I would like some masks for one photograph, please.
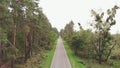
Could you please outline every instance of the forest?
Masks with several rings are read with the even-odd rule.
[[[120,44],[119,39],[120,41],[120,35],[119,33],[113,34],[110,32],[112,26],[113,26],[117,23],[115,18],[117,13],[119,9],[120,11],[120,6],[116,5],[106,10],[106,12],[98,12],[92,9],[91,10],[91,19],[92,17],[94,22],[90,23],[91,29],[84,29],[81,24],[82,23],[78,23],[79,29],[77,32],[74,28],[74,21],[71,20],[63,29],[59,32],[56,27],[52,27],[51,23],[47,17],[43,12],[42,7],[39,6],[39,1],[41,0],[1,0],[0,3],[0,68],[46,68],[43,63],[47,63],[50,62],[49,65],[51,64],[53,55],[54,55],[55,47],[54,45],[60,45],[58,44],[57,44],[57,40],[60,36],[62,38],[64,45],[67,45],[73,53],[78,59],[80,64],[84,65],[85,67],[86,68],[120,68]],[[67,56],[69,52],[69,51],[66,48],[67,52]],[[77,68],[81,68],[83,67],[79,67]]]
[[[38,1],[40,0],[1,0],[0,3],[0,68],[17,68],[16,66],[17,64],[26,63],[27,60],[31,57],[37,54],[38,53],[40,53],[40,57],[38,58],[42,58],[43,52],[44,54],[47,50],[51,50],[52,46],[53,45],[55,40],[56,40],[58,36],[58,32],[56,28],[52,27],[48,19],[44,13],[42,11],[42,7],[41,9],[38,5]]]
[[[94,10],[91,10],[91,14],[93,19],[93,21],[94,22],[90,23],[90,26],[94,29],[84,29],[80,23],[78,23],[79,29],[79,31],[75,31],[74,28],[74,23],[75,22],[71,21],[65,26],[65,28],[60,31],[60,34],[67,43],[76,56],[80,58],[80,62],[85,65],[86,65],[87,68],[111,68],[109,67],[115,68],[119,68],[120,66],[120,44],[119,39],[120,41],[120,35],[119,33],[115,34],[112,34],[110,33],[111,27],[115,25],[116,23],[115,16],[117,12],[120,8],[116,5],[114,6],[112,6],[114,7],[109,9],[105,12],[103,12],[99,13]],[[105,17],[106,16],[108,17]]]

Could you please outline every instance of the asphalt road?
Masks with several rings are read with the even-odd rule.
[[[70,63],[65,49],[61,38],[59,37],[58,41],[54,55],[51,65],[51,67],[49,68],[71,68],[71,64]]]

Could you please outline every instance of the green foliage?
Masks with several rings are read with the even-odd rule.
[[[74,52],[75,50],[76,55],[86,58],[90,58],[91,57],[92,59],[93,56],[92,57],[93,54],[93,42],[92,44],[93,40],[93,32],[92,34],[91,30],[80,30],[79,32],[75,33],[76,34],[72,37],[71,44],[72,42],[71,47],[73,50]],[[92,55],[90,55],[91,53]]]
[[[53,46],[54,42],[57,38],[58,36],[58,32],[56,28],[52,28],[52,27],[49,21],[45,15],[42,11],[42,10],[38,5],[37,1],[35,0],[13,0],[7,1],[9,0],[2,0],[4,1],[0,1],[0,44],[2,43],[2,45],[0,45],[2,48],[0,48],[0,59],[1,59],[6,62],[12,58],[13,58],[17,61],[16,62],[20,60],[17,60],[21,57],[27,60],[31,55],[35,55],[32,53],[36,53],[35,54],[41,50],[43,51],[43,53],[47,50],[51,50]],[[4,57],[3,60],[1,57]],[[2,51],[3,53],[3,54],[1,53]],[[22,62],[24,61],[22,60],[21,60]],[[1,64],[1,61],[0,62]]]
[[[43,60],[42,64],[40,64],[39,68],[49,68],[51,65],[52,60],[54,55],[57,43],[57,40],[55,40],[53,45],[51,51],[47,51],[49,52],[45,53],[45,57],[43,57],[43,59],[42,62]],[[47,63],[46,64],[46,62],[47,62]]]
[[[65,49],[66,49],[67,53],[68,56],[71,64],[72,68],[86,68],[79,58],[76,56],[69,46],[65,41],[63,41]]]
[[[71,41],[71,48],[74,50],[76,55],[78,55],[78,50],[83,50],[84,42],[82,39],[77,36],[74,36]]]
[[[70,43],[70,39],[71,40],[74,33],[74,27],[73,29],[74,25],[74,23],[75,22],[71,21],[67,24],[66,25],[64,29],[60,31],[60,35],[69,43]]]
[[[6,30],[2,29],[0,29],[0,41],[6,43],[7,43],[7,37]]]
[[[81,48],[82,49],[84,42],[85,41],[81,40],[82,39],[77,36],[76,36],[72,38],[72,42],[71,43],[73,44],[70,44],[74,46],[72,47],[76,49],[77,48]]]
[[[117,10],[118,8],[119,10],[119,7],[115,5],[113,8],[107,10],[107,14],[104,13],[106,12],[98,13],[93,10],[92,11],[92,15],[94,18],[94,23],[93,21],[92,25],[94,29],[93,31],[89,29],[85,30],[83,29],[80,23],[78,23],[79,27],[80,27],[80,31],[76,31],[76,33],[73,29],[72,31],[73,27],[71,27],[72,24],[70,23],[66,25],[64,29],[61,30],[60,34],[63,38],[70,46],[70,47],[78,57],[89,58],[97,60],[100,64],[108,61],[108,60],[111,55],[113,50],[116,45],[120,45],[119,44],[118,38],[114,39],[116,38],[112,37],[111,33],[109,32],[112,26],[114,26],[116,23],[115,17]]]
[[[115,17],[116,11],[118,8],[119,7],[115,6],[111,9],[108,9],[107,12],[108,17],[105,19],[105,22],[103,18],[104,18],[104,12],[100,13],[102,14],[97,13],[93,10],[92,9],[92,13],[95,18],[95,24],[94,25],[95,29],[95,33],[94,38],[95,38],[94,43],[94,45],[96,53],[97,58],[100,64],[101,63],[104,61],[107,61],[109,57],[110,56],[112,51],[116,44],[116,41],[112,39],[112,37],[109,32],[111,27],[114,25],[115,25],[116,21],[115,22]]]

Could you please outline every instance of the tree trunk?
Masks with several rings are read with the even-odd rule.
[[[13,39],[13,46],[16,46],[16,24],[14,24],[14,28]]]
[[[23,62],[26,62],[29,57],[30,59],[30,57],[32,53],[32,29],[30,27],[30,31],[27,36],[27,34],[25,34],[25,61]],[[28,43],[27,44],[27,42],[28,42]]]
[[[30,26],[30,31],[28,35],[28,43],[29,41],[28,50],[28,58],[30,58],[32,51],[32,28]]]
[[[32,26],[30,29],[30,55],[32,55]]]
[[[102,56],[103,55],[99,54],[99,59],[98,60],[100,65],[102,62]]]
[[[2,64],[2,45],[0,41],[0,68]]]
[[[75,49],[75,55],[77,55],[78,57],[77,48],[75,48]]]
[[[2,64],[2,48],[1,39],[0,41],[0,68]],[[0,31],[0,35],[1,37],[1,33]]]
[[[112,51],[112,50],[116,44],[114,45],[113,45],[111,49],[110,49],[108,54],[105,60],[107,62],[110,55]]]
[[[14,26],[13,37],[13,47],[17,46],[16,45],[16,24],[14,22]],[[13,55],[13,56],[11,60],[11,68],[14,68],[15,61],[14,54],[15,56],[15,52],[11,54]]]
[[[27,34],[25,32],[24,36],[25,40],[25,58],[24,62],[28,61],[27,60]]]
[[[15,68],[15,61],[14,57],[12,57],[11,62],[11,68]]]

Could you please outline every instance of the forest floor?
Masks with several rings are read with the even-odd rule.
[[[55,50],[57,42],[57,40],[56,40],[53,45],[53,48],[51,50],[47,50],[43,52],[43,50],[38,51],[37,53],[31,56],[32,57],[28,59],[26,63],[22,63],[18,64],[20,63],[16,64],[16,67],[14,68],[49,68],[51,64],[52,60]]]
[[[43,54],[41,52],[40,50],[40,52],[36,54],[31,56],[32,57],[28,59],[26,63],[22,62],[24,63],[17,63],[15,67],[16,68],[39,68],[39,67],[42,62],[41,61],[43,58]]]
[[[120,60],[110,60],[106,63],[100,64],[95,60],[91,59],[85,59],[81,58],[82,60],[81,61],[85,64],[86,68],[120,68]]]

